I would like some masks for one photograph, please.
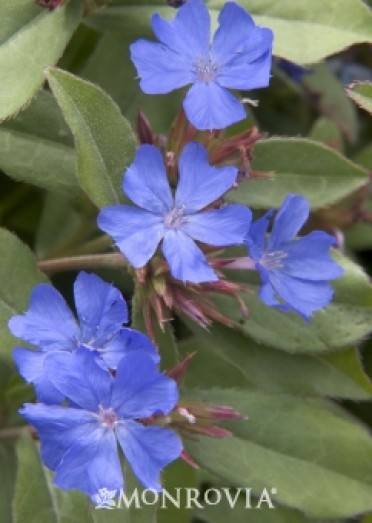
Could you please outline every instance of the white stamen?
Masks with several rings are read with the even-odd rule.
[[[178,208],[174,208],[170,211],[164,216],[164,223],[167,228],[176,229],[180,227],[184,222],[185,221],[184,214],[185,209],[183,205],[182,207]]]
[[[282,268],[283,266],[283,261],[288,255],[289,254],[283,251],[273,251],[271,252],[265,252],[262,257],[260,261],[260,264],[264,266],[265,268],[269,270]]]
[[[215,61],[214,63],[210,56],[206,57],[202,57],[196,60],[193,65],[193,71],[199,81],[205,82],[207,83],[213,81],[220,67]]]

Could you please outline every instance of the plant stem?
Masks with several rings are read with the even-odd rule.
[[[38,268],[47,274],[51,274],[74,270],[104,268],[102,267],[128,268],[128,263],[121,253],[110,253],[108,254],[104,254],[88,255],[67,257],[40,261],[38,264]]]

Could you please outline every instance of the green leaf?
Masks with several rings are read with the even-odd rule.
[[[181,342],[179,346],[181,354],[184,356],[194,352],[196,353],[190,363],[185,376],[185,384],[186,388],[211,387],[229,388],[238,387],[246,388],[253,385],[242,368],[233,360],[235,351],[234,338],[236,331],[228,329],[230,335],[228,343],[228,347],[233,346],[231,359],[224,358],[220,349],[220,345],[216,346],[216,350],[208,345],[209,336],[209,330],[205,335],[208,339],[205,339],[202,333],[196,337]],[[210,332],[210,341],[213,343],[216,339],[213,326]],[[187,326],[193,329],[195,325],[187,321]],[[197,326],[195,332],[199,333],[199,329]],[[244,336],[243,338],[247,344],[247,340]]]
[[[20,438],[17,444],[17,451],[18,467],[13,510],[14,523],[36,523],[42,521],[45,523],[57,523],[58,519],[54,511],[52,494],[49,485],[49,480],[41,463],[38,450],[30,436],[25,436]]]
[[[1,523],[14,523],[12,519],[12,509],[11,505],[13,497],[16,472],[16,460],[14,448],[14,444],[11,442],[2,441],[0,445],[0,467],[1,471],[0,480],[0,505]]]
[[[357,350],[350,349],[339,353],[321,356],[290,354],[255,343],[239,332],[217,324],[213,325],[208,332],[188,321],[187,326],[197,335],[193,338],[182,343],[180,347],[183,354],[196,351],[186,377],[186,386],[207,386],[234,387],[241,386],[242,375],[249,386],[270,392],[288,393],[299,396],[326,396],[346,399],[367,400],[372,398],[372,384],[362,369]],[[232,372],[232,368],[236,372],[235,381],[226,379]],[[207,366],[211,370],[206,377],[205,370]],[[201,377],[195,381],[195,373]],[[216,378],[212,383],[210,377]]]
[[[130,126],[115,103],[100,88],[73,75],[55,68],[50,68],[46,74],[50,86],[74,135],[77,154],[77,176],[81,186],[95,205],[102,207],[125,200],[121,188],[123,171],[132,161],[136,146],[136,141]]]
[[[278,208],[288,193],[296,193],[301,194],[307,198],[314,209],[321,208],[339,200],[369,182],[366,171],[346,158],[336,151],[320,143],[301,138],[272,138],[257,142],[253,152],[254,158],[251,166],[253,170],[267,172],[269,176],[249,179],[240,184],[238,189],[231,191],[228,195],[229,200],[243,203],[256,208]]]
[[[313,126],[308,137],[312,140],[318,141],[322,143],[339,151],[343,151],[343,142],[342,135],[339,128],[337,126],[331,119],[324,117],[320,117],[315,121]]]
[[[17,452],[18,466],[14,499],[13,504],[13,513],[14,523],[76,523],[93,523],[94,519],[90,514],[90,504],[87,497],[77,492],[64,492],[53,486],[51,473],[41,464],[38,446],[29,435],[24,434],[17,443]]]
[[[228,521],[233,521],[233,523],[264,523],[312,523],[308,518],[295,510],[276,506],[274,509],[270,509],[264,504],[258,509],[253,508],[251,509],[245,507],[245,501],[239,500],[233,510],[227,501],[222,498],[222,502],[217,505],[207,505],[197,511],[197,515],[203,522],[210,523],[225,523]],[[252,501],[252,507],[256,506]],[[232,492],[232,497],[235,495]],[[334,520],[332,523],[336,523]],[[322,523],[327,523],[323,521]]]
[[[43,466],[40,459],[38,446],[28,435],[24,435],[17,443],[17,450],[18,466],[13,511],[14,523],[125,523],[152,523],[155,508],[151,506],[137,509],[133,506],[129,509],[122,507],[115,510],[96,510],[94,505],[87,496],[77,491],[63,491],[53,485],[53,474]],[[130,493],[138,484],[129,472],[127,476],[127,488]]]
[[[366,250],[372,248],[372,225],[368,223],[357,223],[343,231],[347,247],[354,250]],[[372,171],[372,144],[369,144],[361,150],[353,157],[353,161],[361,165],[370,171]],[[371,213],[372,213],[372,198],[370,195],[363,205],[363,209]]]
[[[44,80],[43,72],[45,68],[56,63],[62,54],[67,43],[81,19],[83,7],[81,0],[71,0],[61,7],[52,12],[38,7],[27,0],[2,0],[2,21],[0,31],[0,69],[3,73],[0,88],[0,120],[7,118],[21,109],[33,96],[41,86]]]
[[[4,229],[0,229],[0,242],[2,255],[0,259],[0,355],[10,359],[11,352],[16,343],[15,339],[10,333],[7,326],[9,318],[14,315],[25,311],[28,305],[30,294],[35,285],[41,282],[48,282],[47,278],[37,269],[36,261],[33,255],[27,246],[22,243],[17,237]]]
[[[372,462],[365,456],[371,456],[372,442],[366,430],[343,414],[341,410],[322,400],[305,400],[278,394],[268,394],[256,391],[213,390],[194,391],[193,396],[216,404],[231,405],[239,411],[249,416],[249,420],[232,422],[225,424],[233,433],[233,437],[224,439],[202,438],[195,442],[187,441],[187,447],[196,461],[208,470],[239,487],[252,487],[255,494],[259,495],[263,488],[276,488],[275,501],[300,510],[311,517],[326,518],[347,517],[372,510]]]
[[[319,64],[311,67],[311,73],[304,76],[304,84],[309,94],[315,102],[318,109],[322,114],[333,121],[344,134],[350,142],[355,142],[358,134],[358,125],[357,112],[355,107],[345,94],[344,88],[340,81],[330,69],[327,64]]]
[[[370,143],[360,150],[358,152],[353,158],[354,162],[359,164],[368,170],[372,170],[372,142]]]
[[[347,95],[361,108],[372,114],[372,82],[354,82],[347,86],[346,91]]]
[[[372,14],[366,5],[360,0],[338,0],[336,4],[331,0],[303,0],[296,2],[289,0],[283,0],[279,3],[271,0],[240,0],[239,4],[249,10],[258,25],[271,28],[274,33],[274,54],[300,64],[307,64],[319,61],[328,56],[357,43],[372,42]],[[161,6],[140,6],[136,5],[116,6],[94,11],[88,19],[88,23],[100,30],[116,30],[133,32],[133,27],[144,32],[149,26],[149,21],[153,12],[157,12],[162,16],[169,18],[174,16],[174,10]],[[215,23],[219,12],[225,2],[224,0],[206,0]]]
[[[270,347],[278,348],[285,351],[295,353],[319,353],[342,349],[353,345],[372,331],[372,287],[367,276],[359,266],[341,255],[337,255],[337,262],[341,264],[345,270],[344,276],[332,283],[336,293],[331,303],[324,309],[315,313],[312,320],[307,322],[294,313],[286,313],[266,305],[258,298],[257,293],[259,287],[257,275],[248,271],[231,274],[231,277],[248,285],[255,292],[245,293],[241,297],[249,310],[249,315],[246,320],[242,320],[240,308],[235,301],[225,297],[214,298],[223,313],[236,320],[238,329],[251,338]]]
[[[77,194],[80,190],[75,173],[75,156],[72,137],[68,128],[63,119],[61,112],[52,95],[46,91],[41,91],[28,108],[15,118],[0,125],[0,169],[5,173],[16,180],[26,182],[47,189],[70,195]]]
[[[176,496],[177,490],[175,489],[182,489],[191,488],[197,488],[198,486],[197,477],[198,475],[196,470],[181,460],[177,460],[166,467],[162,475],[163,485],[171,495]],[[186,506],[182,502],[182,496],[180,496],[181,500],[181,507],[179,508],[171,504],[166,504],[164,508],[159,508],[157,516],[157,523],[173,523],[177,520],[177,523],[191,523],[191,516],[192,512],[190,509],[184,508]]]

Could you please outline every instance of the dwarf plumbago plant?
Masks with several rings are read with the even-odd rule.
[[[1,523],[29,523],[30,516],[74,523],[124,521],[142,523],[174,521],[176,506],[183,522],[218,523],[228,521],[248,520],[254,497],[259,499],[254,518],[264,521],[269,508],[272,521],[345,521],[372,512],[372,442],[362,423],[372,425],[369,413],[353,403],[372,400],[371,367],[367,352],[372,331],[372,284],[358,261],[366,260],[358,251],[371,249],[371,122],[356,110],[348,96],[368,111],[372,91],[370,84],[354,82],[345,91],[333,72],[332,62],[356,71],[370,66],[363,43],[371,41],[372,12],[359,0],[322,0],[322,8],[307,0],[292,2],[197,0],[130,1],[78,0],[3,0],[5,13],[0,46],[0,65],[4,68],[0,90],[0,194],[0,316],[0,443]],[[94,509],[125,510],[117,515]],[[214,494],[203,496],[206,482]]]

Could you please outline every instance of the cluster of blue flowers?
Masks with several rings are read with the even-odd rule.
[[[182,449],[181,439],[173,430],[156,425],[156,419],[167,415],[177,405],[178,393],[176,382],[158,371],[159,357],[151,341],[141,333],[122,326],[128,320],[126,303],[118,290],[95,275],[80,272],[75,283],[75,301],[79,322],[78,324],[61,295],[49,284],[40,284],[33,290],[28,311],[23,315],[13,316],[8,325],[14,335],[37,346],[38,351],[20,347],[15,349],[14,356],[21,375],[35,387],[39,404],[25,404],[20,412],[37,430],[41,441],[41,454],[44,464],[55,472],[55,484],[64,490],[79,489],[94,499],[101,488],[116,490],[123,488],[123,477],[118,450],[119,445],[138,479],[147,488],[160,490],[159,474],[163,467],[180,456]],[[155,416],[153,425],[142,422]]]
[[[178,403],[177,383],[158,371],[159,356],[150,340],[141,333],[123,326],[128,320],[127,306],[119,291],[96,276],[82,272],[77,277],[74,290],[78,322],[60,294],[51,285],[41,284],[33,290],[28,311],[11,319],[8,327],[15,336],[37,346],[36,350],[21,347],[15,348],[14,357],[22,377],[34,385],[39,403],[25,405],[20,412],[37,429],[41,442],[41,454],[45,465],[55,472],[55,484],[64,489],[79,489],[93,498],[100,489],[118,490],[124,485],[118,450],[119,445],[137,477],[148,488],[160,490],[159,473],[166,465],[181,455],[182,441],[173,430],[157,424],[157,419],[166,417]],[[297,236],[310,213],[309,203],[301,196],[289,195],[276,215],[269,235],[268,230],[274,211],[270,211],[253,223],[251,210],[241,204],[221,204],[223,195],[237,184],[238,169],[234,166],[210,166],[207,149],[196,141],[185,145],[178,159],[178,187],[171,187],[162,151],[152,145],[141,145],[124,177],[123,190],[136,206],[116,205],[102,209],[98,218],[98,226],[110,235],[127,260],[136,269],[143,268],[154,256],[160,247],[172,277],[184,283],[200,284],[219,280],[202,244],[218,248],[239,245],[246,246],[249,256],[240,260],[244,267],[258,271],[262,284],[259,295],[265,304],[286,311],[295,311],[306,319],[329,303],[333,292],[329,281],[341,276],[343,271],[329,255],[336,238],[317,230],[298,240]],[[219,26],[211,43],[209,13],[202,0],[188,0],[182,4],[172,22],[153,15],[152,26],[159,43],[140,40],[131,45],[131,55],[141,80],[140,85],[145,93],[160,94],[191,84],[183,105],[188,119],[197,130],[221,129],[244,118],[246,113],[242,103],[226,88],[247,90],[267,86],[270,78],[271,56],[273,35],[269,29],[257,27],[248,13],[234,2],[226,3],[219,16]]]
[[[143,267],[154,255],[160,243],[173,277],[184,282],[202,283],[216,281],[218,277],[195,241],[216,247],[245,244],[263,283],[259,296],[267,305],[297,312],[306,319],[329,302],[333,293],[328,281],[340,277],[344,271],[329,256],[330,247],[335,244],[335,238],[323,232],[315,232],[300,241],[296,241],[296,236],[309,215],[309,206],[304,197],[291,195],[286,199],[274,223],[271,237],[264,246],[271,211],[251,226],[251,210],[241,205],[228,205],[205,209],[216,202],[236,183],[238,171],[234,166],[212,167],[208,162],[207,152],[201,144],[194,142],[186,145],[179,158],[179,182],[173,197],[161,152],[154,146],[144,145],[140,147],[133,163],[127,170],[123,182],[123,192],[139,207],[116,205],[103,209],[98,218],[99,227],[113,237],[117,246],[135,268]],[[155,14],[152,19],[152,28],[160,43],[140,40],[131,45],[131,56],[141,79],[140,86],[145,93],[158,94],[167,93],[184,85],[193,84],[184,101],[184,110],[189,121],[199,130],[223,128],[245,117],[245,111],[241,103],[227,91],[226,87],[244,90],[267,86],[270,78],[271,56],[273,35],[269,29],[257,27],[248,13],[234,2],[226,2],[219,16],[219,26],[210,44],[210,17],[203,0],[188,0],[178,11],[173,21],[165,21]]]

